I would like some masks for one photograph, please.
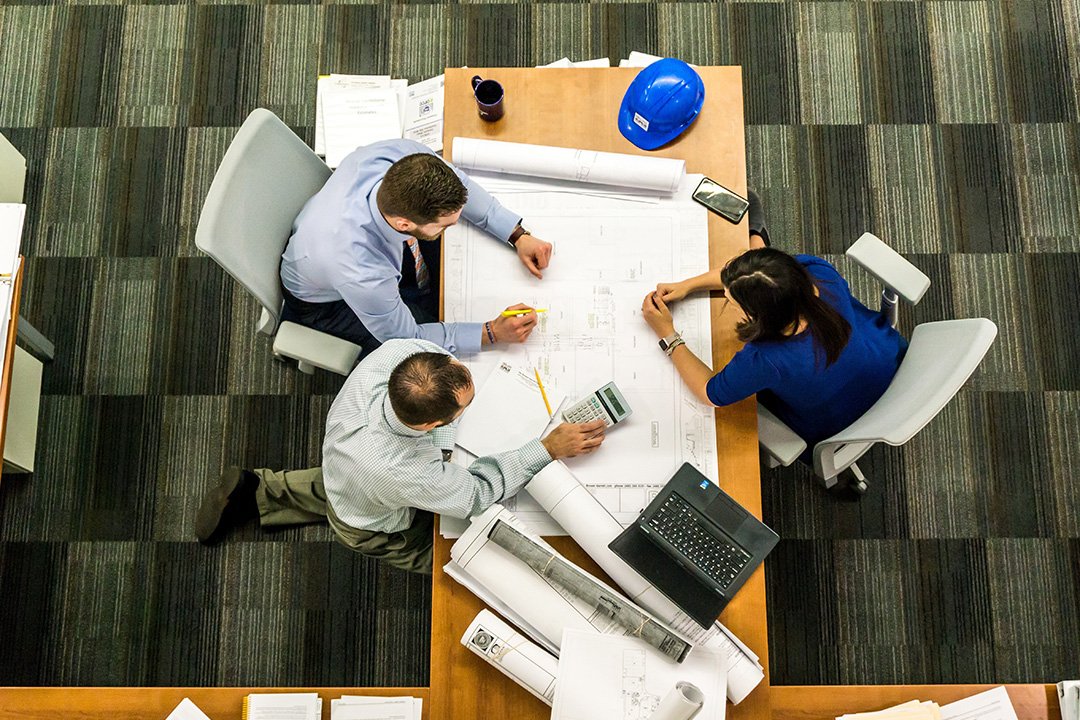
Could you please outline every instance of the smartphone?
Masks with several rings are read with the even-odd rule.
[[[749,206],[749,201],[727,188],[704,176],[692,195],[693,199],[733,223],[738,224],[744,216]]]

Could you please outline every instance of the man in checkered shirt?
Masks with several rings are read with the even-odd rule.
[[[289,471],[227,469],[204,499],[196,519],[196,535],[206,545],[219,540],[227,528],[258,515],[263,527],[328,521],[337,539],[351,549],[409,571],[431,573],[434,512],[462,519],[478,514],[493,504],[518,492],[534,475],[553,460],[594,452],[604,440],[604,422],[559,425],[544,439],[535,439],[518,448],[478,459],[467,468],[449,463],[459,419],[476,394],[469,370],[439,345],[420,339],[394,339],[386,342],[354,368],[328,413],[322,467]]]

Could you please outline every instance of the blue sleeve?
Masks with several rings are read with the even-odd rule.
[[[436,344],[453,354],[480,352],[482,323],[433,323],[417,324],[406,304],[402,301],[395,277],[386,277],[376,281],[365,283],[347,283],[336,288],[348,305],[374,337],[381,342],[396,338],[414,338],[426,340]]]
[[[744,346],[724,368],[710,379],[706,387],[707,396],[714,405],[723,406],[739,401],[762,390],[768,389],[777,383],[780,375],[774,365],[751,346]]]
[[[521,216],[507,209],[480,185],[475,182],[464,172],[451,165],[468,190],[468,198],[462,212],[462,217],[472,224],[503,242],[507,242],[510,236],[521,220]]]

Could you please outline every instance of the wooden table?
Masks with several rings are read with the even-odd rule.
[[[446,72],[444,156],[451,158],[453,137],[472,137],[687,159],[687,172],[700,172],[741,193],[746,193],[746,180],[741,69],[737,67],[699,67],[706,86],[706,100],[699,118],[688,131],[660,151],[642,152],[619,134],[616,121],[622,96],[638,69],[453,69]],[[433,718],[511,717],[516,718],[548,718],[550,709],[461,646],[460,637],[484,604],[440,571],[449,558],[449,543],[437,535],[434,558],[431,683]],[[720,486],[760,518],[761,506],[755,402],[751,399],[716,412]],[[725,611],[722,621],[764,659],[768,657],[763,567],[758,569]],[[749,247],[746,223],[736,226],[709,214],[710,263],[713,267]],[[506,115],[495,124],[479,120],[469,83],[472,75],[498,80],[506,89]],[[734,314],[721,315],[722,301],[712,301],[714,362],[723,365],[739,347],[732,331]],[[769,688],[768,677],[748,699],[728,712],[737,720],[769,717]],[[569,538],[558,538],[553,544],[575,562],[607,579]],[[656,277],[656,281],[680,279]]]

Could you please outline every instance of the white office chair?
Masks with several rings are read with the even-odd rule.
[[[850,468],[854,478],[851,488],[861,493],[866,491],[866,480],[855,462],[877,442],[896,446],[904,444],[933,419],[959,390],[978,366],[996,337],[998,327],[988,319],[974,318],[926,323],[917,326],[911,336],[908,350],[894,378],[881,398],[855,422],[840,432],[818,443],[813,450],[814,472],[827,488],[835,487],[839,474]],[[900,296],[915,305],[930,286],[929,278],[872,234],[866,233],[845,253],[883,283],[882,311],[895,327],[897,301]],[[806,450],[806,442],[760,404],[758,408],[759,441],[770,467],[790,465]]]
[[[311,149],[271,112],[258,108],[248,116],[230,145],[215,176],[203,207],[195,237],[197,247],[211,257],[258,300],[263,308],[255,330],[274,337],[273,350],[275,356],[295,359],[301,372],[312,374],[315,367],[346,375],[352,370],[362,349],[357,345],[292,322],[279,322],[283,301],[279,277],[280,259],[291,233],[292,223],[306,201],[323,187],[331,172]]]

